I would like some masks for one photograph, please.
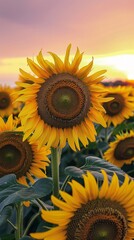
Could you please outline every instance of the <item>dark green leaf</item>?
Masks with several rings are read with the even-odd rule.
[[[81,177],[82,175],[83,173],[84,175],[84,171],[81,169],[74,166],[69,166],[65,168],[65,174],[70,176],[73,177]]]
[[[119,134],[120,132],[125,131],[126,132],[128,130],[134,129],[134,122],[129,122],[131,123],[125,122],[119,125],[115,128],[114,129],[112,134],[115,135]]]
[[[106,168],[113,171],[118,171],[124,175],[124,173],[121,169],[107,161],[98,157],[93,156],[90,156],[86,157],[86,162],[84,166],[82,168],[86,166],[94,166]]]
[[[101,172],[93,170],[93,172],[91,169],[90,171],[95,178],[100,181],[103,181],[104,178]],[[111,182],[111,176],[108,176],[108,178]]]
[[[17,183],[16,179],[16,175],[14,174],[8,174],[10,175],[6,175],[0,178],[0,191],[4,189]]]
[[[98,149],[100,149],[104,151],[107,149],[108,145],[106,142],[98,142],[97,145]]]
[[[123,171],[119,168],[103,159],[97,157],[91,156],[90,156],[86,158],[86,162],[84,166],[81,167],[82,169],[91,171],[96,172],[101,172],[101,169],[105,170],[109,176],[112,176],[114,172],[116,173],[118,177],[120,182],[123,182],[124,180],[125,172]]]
[[[8,218],[10,218],[10,217],[12,213],[12,208],[13,207],[9,206],[5,208],[4,208],[2,212],[0,214],[0,226],[5,223]]]
[[[16,183],[16,185],[12,185],[8,187],[1,191],[0,192],[0,202],[1,202],[7,197],[11,195],[11,194],[23,189],[27,189],[27,187],[23,185]]]
[[[35,190],[36,194],[41,194],[42,191],[44,195],[42,196],[45,196],[51,193],[52,189],[52,183],[53,185],[52,180],[53,179],[47,178],[42,178],[40,179],[34,183],[35,184],[31,187]]]
[[[35,184],[30,187],[21,187],[21,185],[20,184],[20,188],[17,189],[13,187],[13,189],[11,188],[10,190],[13,191],[14,189],[14,192],[6,197],[5,198],[1,203],[0,206],[0,212],[6,206],[12,204],[25,201],[32,200],[46,196],[51,193],[52,189],[52,180],[51,180],[48,178],[43,178],[38,180],[37,180]],[[9,189],[7,190],[9,191]]]
[[[108,176],[112,176],[109,178],[110,180],[113,175],[114,173],[115,172],[118,177],[118,178],[120,182],[120,183],[124,182],[125,172],[124,175],[117,171],[114,171],[110,170],[106,168],[94,167],[95,166],[88,168],[84,169],[87,170],[88,170],[92,172],[92,173],[96,172],[101,173],[101,169],[105,170],[105,171],[108,175]]]
[[[0,240],[15,240],[15,235],[13,234],[3,234],[5,235],[0,235]]]

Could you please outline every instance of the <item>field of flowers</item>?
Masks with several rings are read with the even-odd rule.
[[[29,67],[29,73],[20,68],[20,75],[15,87],[0,84],[0,240],[28,240],[32,239],[49,240],[134,240],[134,120],[134,81],[122,80],[109,81],[105,79],[105,70],[92,73],[94,59],[89,59],[89,63],[81,68],[81,64],[84,53],[77,48],[73,59],[70,58],[71,44],[68,44],[63,61],[56,53],[49,52],[53,61],[46,60],[40,51],[35,60],[27,58],[27,63]]]

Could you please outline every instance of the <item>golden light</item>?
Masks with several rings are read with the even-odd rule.
[[[118,54],[120,55],[107,56],[101,58],[97,57],[95,63],[100,66],[105,66],[107,68],[111,68],[113,73],[112,76],[116,77],[114,73],[117,71],[118,71],[123,74],[124,74],[124,78],[126,76],[127,79],[134,79],[134,54]]]
[[[107,71],[106,75],[106,79],[127,79],[134,80],[134,54],[115,54],[117,55],[94,56],[94,64],[93,71],[94,71],[102,69],[106,69]],[[0,59],[0,84],[1,84],[5,83],[13,86],[18,79],[19,72],[19,68],[21,68],[29,72],[29,69],[26,62],[26,58],[8,58],[4,59]],[[82,63],[82,65],[88,63],[92,59],[92,55],[84,55]],[[50,57],[46,56],[43,56],[46,58],[50,60]],[[35,60],[36,60],[36,57],[31,57]],[[70,60],[72,56],[70,56]],[[63,57],[62,55],[61,58]]]

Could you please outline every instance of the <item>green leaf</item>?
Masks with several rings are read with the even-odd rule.
[[[91,169],[90,171],[95,178],[100,181],[103,181],[104,178],[101,172],[93,170],[93,172]],[[111,180],[111,176],[108,176],[108,179]],[[87,172],[86,170],[85,173]]]
[[[77,177],[78,178],[82,176],[83,173],[84,175],[84,171],[81,169],[77,167],[73,166],[69,166],[65,168],[65,174],[70,176],[73,177]]]
[[[106,168],[94,167],[95,166],[88,168],[84,169],[86,170],[90,170],[93,174],[94,176],[94,172],[97,173],[95,172],[101,173],[101,169],[105,170],[110,180],[113,175],[114,173],[115,172],[118,177],[118,178],[120,182],[120,183],[124,182],[124,178],[125,174],[124,175],[119,172],[118,172],[111,170],[110,170]]]
[[[46,196],[51,193],[52,189],[52,180],[48,178],[44,178],[37,180],[35,184],[34,184],[30,187],[26,187],[22,185],[18,186],[18,188],[15,188],[13,185],[13,189],[11,186],[10,191],[13,192],[9,195],[8,196],[5,194],[6,197],[5,198],[0,204],[0,211],[2,211],[4,207],[6,207],[8,205],[17,203],[25,201],[32,200]],[[7,190],[9,194],[9,187]]]
[[[133,131],[134,127],[134,122],[129,122],[131,123],[125,122],[124,123],[117,125],[118,126],[114,128],[112,135],[116,135],[123,131],[127,132],[125,131],[130,130],[132,129]]]
[[[6,175],[0,178],[0,191],[4,189],[17,183],[16,179],[16,175],[14,174],[9,174],[7,175]]]
[[[37,195],[42,195],[43,193],[43,196],[46,196],[52,192],[52,186],[53,184],[52,179],[48,178],[42,178],[40,179],[34,183],[34,185],[32,187]]]
[[[0,240],[15,240],[15,238],[14,234],[7,234],[3,235],[0,235]]]
[[[10,218],[10,217],[12,213],[12,207],[11,206],[7,206],[7,207],[3,209],[3,210],[0,214],[0,226],[5,223],[8,218]]]
[[[101,169],[104,169],[110,177],[111,176],[112,176],[114,172],[116,173],[121,183],[122,182],[124,181],[125,172],[116,166],[110,163],[103,159],[93,156],[90,156],[86,158],[86,162],[84,166],[80,167],[84,170],[89,170],[95,172],[93,171],[101,172]]]
[[[107,143],[103,141],[104,142],[98,142],[97,145],[98,149],[100,149],[104,151],[107,149],[108,145]]]
[[[23,185],[17,183],[14,185],[12,185],[8,187],[1,191],[0,192],[0,202],[1,202],[6,198],[11,195],[11,194],[23,189],[27,189],[27,187]]]

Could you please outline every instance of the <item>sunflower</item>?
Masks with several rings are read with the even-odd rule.
[[[120,80],[116,79],[118,80],[108,81],[104,81],[101,83],[105,86],[109,87],[110,86],[114,87],[121,86],[129,87],[130,90],[130,85],[132,87],[130,92],[131,93],[129,94],[134,96],[134,82],[133,84],[134,81],[132,80],[122,80],[118,79]]]
[[[105,152],[103,158],[115,165],[119,167],[121,167],[125,164],[131,164],[132,161],[134,161],[134,131],[132,130],[131,129],[130,133],[125,133],[118,135],[116,135],[116,140],[112,142],[110,142],[108,150]]]
[[[103,103],[103,107],[105,108],[106,112],[107,113],[103,113],[103,116],[109,127],[111,123],[115,126],[116,126],[124,121],[124,120],[129,118],[129,117],[134,115],[134,110],[133,112],[134,106],[134,98],[131,94],[132,90],[132,87],[120,86],[114,87],[116,86],[110,86],[108,87],[104,87],[108,92],[105,93],[101,96],[106,97],[113,97],[113,100]]]
[[[47,156],[50,152],[45,148],[47,147],[41,147],[41,149],[38,149],[38,144],[36,143],[32,144],[27,140],[23,141],[23,135],[16,127],[16,121],[14,121],[12,115],[10,115],[6,123],[1,117],[0,120],[0,177],[4,176],[4,175],[13,173],[16,175],[17,179],[21,184],[28,185],[28,182],[34,183],[34,181],[35,177],[40,178],[46,177],[45,170],[49,163],[49,160]]]
[[[12,94],[13,92],[13,88],[12,88],[9,86],[3,85],[5,86],[0,85],[0,116],[3,117],[8,117],[11,113],[12,115],[13,109],[13,104],[14,98]]]
[[[60,194],[63,200],[60,200],[53,196],[52,197],[52,201],[60,210],[56,210],[48,211],[42,210],[42,218],[46,221],[57,225],[50,230],[45,232],[35,233],[30,234],[34,239],[49,240],[54,240],[56,235],[56,239],[65,240],[99,240],[103,239],[110,240],[131,240],[134,236],[134,200],[133,202],[134,194],[134,181],[129,182],[129,178],[127,174],[125,177],[124,183],[120,186],[118,178],[115,172],[109,185],[108,177],[105,171],[102,169],[103,178],[103,182],[100,188],[93,175],[89,172],[83,176],[84,180],[84,187],[73,179],[70,183],[72,190],[72,195],[69,194],[63,191],[60,191]]]
[[[97,123],[106,126],[106,124],[102,116],[102,112],[105,111],[101,103],[109,100],[101,97],[102,88],[98,83],[105,77],[101,75],[105,73],[105,70],[100,71],[88,76],[88,75],[92,68],[93,60],[87,65],[81,68],[79,66],[81,62],[83,53],[80,53],[78,47],[71,64],[69,60],[71,45],[68,45],[63,62],[55,53],[49,52],[53,59],[54,63],[44,59],[41,50],[38,55],[37,60],[38,64],[29,58],[27,60],[29,67],[36,76],[34,76],[20,69],[20,80],[17,84],[19,88],[17,100],[26,103],[19,115],[24,129],[24,139],[30,136],[32,142],[39,140],[41,146],[45,144],[49,146],[63,148],[67,142],[73,150],[80,149],[79,139],[84,146],[88,145],[88,140],[95,141],[96,131],[93,123]]]
[[[129,87],[130,85],[132,88],[131,95],[134,96],[134,81],[132,80],[127,80],[123,81],[123,83],[124,85]]]

